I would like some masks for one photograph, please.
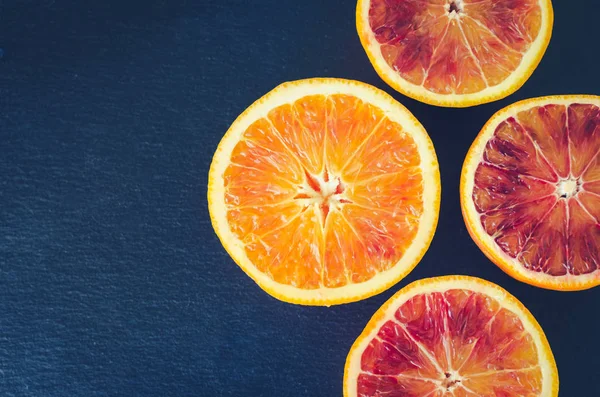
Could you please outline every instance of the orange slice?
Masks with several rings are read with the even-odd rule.
[[[526,100],[513,104],[495,114],[482,129],[468,152],[461,175],[461,206],[468,230],[475,242],[489,258],[507,273],[517,279],[541,287],[559,290],[578,290],[600,285],[600,96],[553,96]]]
[[[409,111],[382,91],[360,82],[337,79],[310,79],[282,84],[256,102],[236,119],[218,146],[209,173],[208,202],[213,226],[223,245],[237,264],[269,294],[287,302],[311,305],[333,305],[363,299],[386,289],[404,277],[418,262],[430,244],[438,218],[440,191],[439,169],[433,146],[425,130]]]
[[[519,89],[531,75],[541,60],[550,40],[553,22],[553,12],[550,0],[358,0],[356,17],[358,34],[370,61],[381,78],[398,91],[417,100],[433,105],[453,107],[464,107],[476,105],[504,98]]]
[[[400,290],[376,312],[350,350],[346,362],[344,380],[344,397],[351,397],[526,397],[558,397],[558,373],[552,352],[543,331],[530,312],[514,297],[497,285],[481,279],[462,276],[446,276],[417,281]]]

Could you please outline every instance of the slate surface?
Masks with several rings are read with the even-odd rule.
[[[345,354],[374,311],[396,290],[418,278],[456,273],[481,276],[507,288],[533,312],[546,331],[559,365],[562,397],[600,395],[599,371],[600,289],[576,293],[549,292],[514,281],[487,260],[468,237],[459,211],[458,186],[461,164],[470,143],[484,122],[498,109],[521,98],[558,93],[600,93],[597,8],[594,1],[555,1],[556,20],[553,40],[538,70],[519,92],[502,101],[470,109],[456,110],[426,106],[394,92],[377,77],[361,48],[354,27],[354,1],[254,1],[110,0],[94,2],[66,0],[4,0],[0,5],[0,133],[0,396],[340,396]],[[241,272],[221,247],[210,226],[205,199],[208,167],[213,152],[226,128],[245,107],[282,81],[317,76],[334,76],[362,80],[384,89],[413,111],[428,130],[437,149],[443,183],[441,218],[431,249],[411,275],[385,293],[362,302],[327,309],[292,306],[268,297]]]

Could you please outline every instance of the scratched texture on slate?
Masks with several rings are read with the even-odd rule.
[[[457,110],[429,107],[396,94],[375,75],[361,48],[354,29],[354,1],[201,1],[111,0],[101,2],[8,0],[0,2],[0,115],[0,396],[340,396],[345,354],[374,311],[396,290],[417,278],[454,273],[477,275],[501,284],[525,303],[544,327],[559,364],[562,396],[600,395],[598,355],[600,289],[568,294],[540,290],[514,281],[486,260],[467,236],[460,214],[457,190],[462,159],[476,133],[492,113],[517,99],[553,93],[600,93],[595,1],[555,2],[556,26],[552,43],[538,70],[519,92],[502,101],[472,109]],[[437,148],[443,181],[441,219],[431,249],[413,273],[391,290],[362,302],[328,309],[292,306],[272,299],[255,286],[228,257],[212,232],[205,203],[207,172],[213,150],[230,123],[250,103],[282,81],[315,76],[335,76],[362,80],[384,89],[408,107],[425,124]]]

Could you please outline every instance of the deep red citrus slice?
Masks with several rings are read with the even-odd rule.
[[[600,284],[600,98],[589,96],[562,96],[531,99],[514,104],[495,114],[482,130],[470,150],[463,168],[461,187],[462,208],[468,229],[475,241],[494,262],[513,277],[541,287],[562,290],[584,289]]]
[[[553,13],[550,0],[359,0],[357,6],[357,29],[361,42],[377,72],[391,86],[406,95],[427,103],[444,106],[465,107],[500,99],[517,90],[531,75],[544,54],[550,39],[553,21]]]
[[[344,382],[344,396],[349,397],[387,396],[392,397],[499,397],[549,397],[558,395],[558,374],[552,353],[541,327],[523,305],[505,290],[487,281],[471,277],[449,276],[418,281],[402,289],[379,309],[354,344],[347,358]]]

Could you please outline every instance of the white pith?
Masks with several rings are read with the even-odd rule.
[[[556,193],[558,197],[565,198],[569,198],[575,196],[578,191],[580,182],[578,179],[571,177],[560,180],[556,185]]]
[[[463,1],[464,0],[447,0],[447,2],[444,6],[444,8],[448,14],[448,18],[459,18],[464,6]],[[450,10],[453,4],[455,5],[458,11],[459,12],[453,11],[455,10]]]
[[[331,206],[334,210],[344,205],[343,200],[350,200],[343,192],[339,194],[335,193],[338,187],[342,183],[341,178],[328,175],[327,178],[323,175],[310,175],[314,180],[318,181],[320,191],[317,191],[310,186],[306,181],[302,184],[298,192],[299,195],[306,195],[306,198],[296,198],[303,206],[307,206],[327,204]]]

